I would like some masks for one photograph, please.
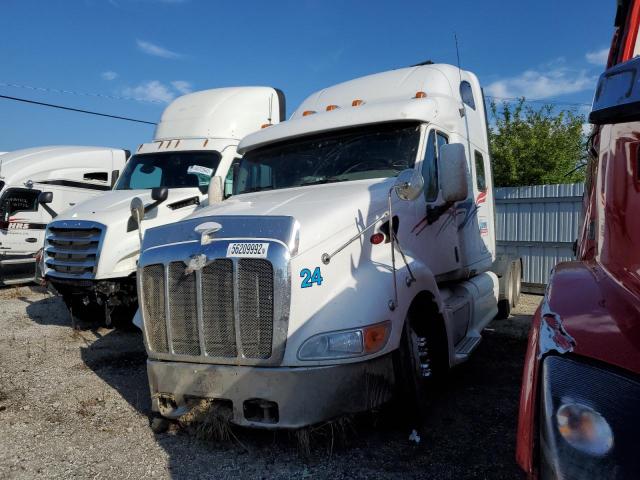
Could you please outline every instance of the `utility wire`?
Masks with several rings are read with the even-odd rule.
[[[579,107],[583,106],[587,107],[591,107],[592,105],[588,103],[572,102],[565,102],[548,100],[540,99],[527,99],[524,97],[524,103],[541,103],[555,105],[560,105],[575,106]],[[502,97],[487,95],[486,97],[491,99],[509,102],[519,102],[523,97]]]
[[[152,103],[162,104],[165,103],[158,100],[146,99],[139,99],[134,97],[110,95],[99,93],[82,92],[73,90],[66,90],[54,88],[38,87],[22,84],[0,81],[0,86],[5,87],[17,88],[50,93],[73,95],[77,96],[94,97],[115,100],[140,101]]]
[[[4,95],[0,95],[0,98],[21,102],[65,110],[77,112],[99,116],[116,119],[152,125],[157,125],[157,123],[153,122],[126,117],[101,113],[93,111],[79,109],[65,106],[52,104],[21,98],[8,96]]]

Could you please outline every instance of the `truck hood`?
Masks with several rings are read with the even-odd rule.
[[[567,346],[566,340],[573,344],[570,350],[575,354],[601,361],[640,375],[640,300],[615,279],[596,262],[566,262],[557,266],[550,282],[550,287],[541,306],[541,323],[548,322],[545,307],[561,322],[561,328],[553,338],[558,339]],[[541,343],[543,338],[541,331]]]
[[[355,234],[375,218],[386,211],[388,191],[396,179],[385,179],[362,180],[283,189],[244,194],[233,197],[217,205],[213,205],[199,210],[188,218],[194,218],[216,216],[289,216],[296,219],[300,227],[298,254],[335,235],[337,243],[344,241],[344,236]]]
[[[112,190],[104,194],[85,201],[67,210],[54,220],[92,220],[109,226],[114,223],[128,221],[130,214],[130,202],[136,196],[142,199],[145,205],[154,202],[151,198],[151,190]],[[157,217],[159,210],[167,209],[173,203],[196,196],[202,198],[203,194],[196,188],[189,188],[185,189],[170,189],[167,200],[158,207],[152,210],[145,216],[145,220]]]

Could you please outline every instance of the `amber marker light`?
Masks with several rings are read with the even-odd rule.
[[[426,98],[427,96],[427,94],[423,91],[417,91],[414,98],[418,99],[419,98]]]
[[[352,101],[352,107],[356,107],[362,105],[364,103],[363,100],[359,99],[356,99]]]
[[[273,124],[269,123],[266,123],[261,125],[261,129],[263,129],[271,126]]]
[[[335,110],[339,108],[337,105],[329,105],[326,107],[326,111],[331,111]]]
[[[311,115],[316,113],[315,111],[311,110],[307,110],[305,111],[304,111],[302,115],[303,117],[306,116]]]
[[[383,348],[386,344],[388,339],[390,329],[390,325],[389,321],[384,323],[363,328],[364,352],[368,354],[377,352]]]

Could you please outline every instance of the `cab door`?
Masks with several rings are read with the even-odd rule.
[[[38,203],[38,197],[41,191],[37,189],[21,188],[7,188],[0,198],[0,254],[33,254],[42,246],[45,228],[49,217]]]
[[[411,228],[411,234],[416,245],[416,250],[422,252],[423,260],[436,277],[454,273],[460,266],[460,259],[455,208],[442,200],[439,175],[439,151],[441,147],[449,142],[448,137],[444,132],[436,128],[430,128],[427,132],[424,155],[419,166],[424,180],[424,190],[422,199],[416,202],[416,213],[417,223]]]

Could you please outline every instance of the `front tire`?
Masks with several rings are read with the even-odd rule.
[[[424,425],[429,409],[436,384],[446,371],[448,366],[446,343],[446,333],[443,335],[439,328],[435,326],[422,332],[423,337],[413,327],[408,318],[405,324],[394,362],[396,377],[397,391],[402,416],[415,427],[419,428]]]

